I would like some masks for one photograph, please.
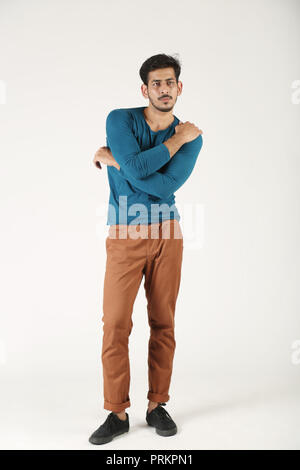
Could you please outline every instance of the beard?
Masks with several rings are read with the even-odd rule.
[[[166,103],[160,102],[160,100],[156,99],[155,102],[149,94],[148,93],[148,97],[150,102],[154,108],[162,112],[169,112],[173,109],[175,104],[177,100],[177,96],[174,101],[173,97],[172,99],[171,97],[170,102]]]

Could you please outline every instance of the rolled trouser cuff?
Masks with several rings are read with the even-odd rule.
[[[106,400],[104,400],[104,409],[115,412],[119,413],[120,412],[131,406],[130,400],[127,401],[122,403],[113,403],[109,402]]]
[[[148,392],[147,397],[150,400],[154,402],[167,402],[169,400],[170,396],[167,394],[160,394],[152,392]]]

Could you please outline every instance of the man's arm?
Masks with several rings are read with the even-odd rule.
[[[128,176],[138,180],[147,177],[165,165],[181,147],[185,141],[184,136],[175,134],[164,143],[162,143],[150,149],[142,151],[132,130],[132,126],[130,118],[122,109],[114,109],[108,115],[106,121],[106,125],[107,145],[110,149],[114,157],[117,162]]]
[[[134,178],[121,167],[120,170],[114,168],[113,171],[120,171],[122,177],[128,181],[134,186],[147,194],[155,196],[159,198],[167,198],[181,187],[189,177],[192,172],[195,165],[203,143],[202,135],[200,134],[197,138],[184,144],[181,148],[174,156],[164,167],[161,171],[157,171],[145,178],[139,179]]]

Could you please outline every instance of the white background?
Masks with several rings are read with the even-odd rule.
[[[176,349],[168,410],[178,425],[178,434],[167,439],[157,435],[145,422],[147,399],[147,353],[149,333],[143,285],[134,304],[132,333],[130,339],[131,383],[130,432],[105,445],[106,449],[161,449],[300,448],[299,425],[300,358],[299,285],[299,231],[300,83],[300,2],[295,0],[217,0],[159,2],[70,0],[34,1],[0,0],[0,78],[6,85],[6,100],[0,105],[1,285],[0,354],[0,448],[5,449],[94,449],[87,439],[108,415],[103,407],[101,351],[102,339],[102,294],[105,265],[106,214],[109,192],[106,168],[100,171],[91,163],[96,149],[105,144],[105,121],[107,113],[115,107],[147,106],[149,102],[142,97],[138,69],[147,58],[157,53],[178,54],[182,65],[183,91],[173,111],[178,118],[196,123],[203,131],[203,146],[191,178],[176,194],[177,207],[201,205],[204,237],[200,247],[190,245],[183,212],[181,222],[186,239],[181,284],[176,311]]]

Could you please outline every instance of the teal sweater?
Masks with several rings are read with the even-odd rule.
[[[162,143],[175,134],[175,126],[179,123],[179,119],[174,115],[174,121],[166,129],[153,132],[147,122],[143,114],[144,106],[135,108],[122,108],[111,110],[106,119],[106,144],[110,149],[114,158],[120,166],[120,170],[112,166],[107,166],[107,173],[110,187],[109,206],[106,225],[123,224],[146,224],[155,223],[170,219],[180,220],[180,216],[175,204],[175,192],[181,187],[191,174],[202,146],[202,134],[192,141],[184,144],[171,159],[168,148]]]

